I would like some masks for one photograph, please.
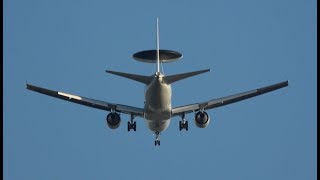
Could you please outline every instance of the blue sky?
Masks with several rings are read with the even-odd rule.
[[[4,7],[4,63],[4,118],[3,127],[4,153],[4,179],[16,180],[97,179],[197,179],[212,179],[227,180],[232,179],[249,180],[316,179],[317,138],[316,87],[316,37],[316,0],[266,0],[158,1],[143,0],[139,1],[65,0],[4,0]],[[170,126],[161,136],[161,147],[154,147],[154,136],[147,128],[143,119],[137,118],[137,132],[127,132],[126,123],[129,117],[122,114],[122,125],[116,130],[107,129],[105,120],[106,112],[63,101],[25,90],[26,82],[44,87],[102,100],[135,106],[142,107],[144,86],[135,82],[104,73],[106,69],[148,75],[155,71],[155,65],[135,61],[130,57],[137,51],[156,48],[155,33],[156,17],[160,18],[160,48],[180,51],[184,56],[181,61],[163,65],[165,74],[172,74],[211,68],[211,72],[173,84],[173,107],[242,92],[289,79],[289,87],[262,96],[208,111],[212,121],[206,129],[198,129],[193,122],[193,113],[187,116],[190,123],[188,132],[178,130],[178,118],[173,118]]]

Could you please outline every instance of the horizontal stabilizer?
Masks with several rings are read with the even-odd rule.
[[[171,84],[177,81],[187,78],[200,74],[210,71],[210,69],[205,69],[207,70],[203,70],[191,72],[180,74],[167,76],[163,77],[165,82],[168,84]]]
[[[153,76],[147,76],[132,74],[127,73],[119,72],[114,71],[106,70],[106,72],[112,74],[123,77],[136,81],[142,83],[146,84],[150,84],[153,78]]]

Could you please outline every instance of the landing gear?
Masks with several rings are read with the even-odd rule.
[[[136,130],[136,122],[130,123],[132,122],[128,122],[128,130],[129,132],[132,128],[135,132]]]
[[[135,132],[136,130],[136,122],[133,121],[133,120],[135,116],[132,114],[131,113],[131,118],[129,122],[128,123],[128,130],[129,132],[132,128]]]
[[[156,138],[155,142],[155,146],[159,145],[160,147],[160,133],[159,132],[155,132]]]
[[[180,132],[182,129],[186,129],[187,132],[188,130],[188,121],[185,120],[185,114],[183,114],[181,115],[182,121],[179,121],[179,128]]]
[[[182,129],[186,129],[187,132],[188,130],[188,121],[184,120],[180,121],[179,122],[179,130],[182,131]]]
[[[155,146],[159,145],[160,147],[160,140],[155,140]]]

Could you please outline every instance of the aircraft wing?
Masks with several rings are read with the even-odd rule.
[[[96,100],[84,97],[70,94],[62,92],[56,91],[51,90],[35,86],[30,84],[25,84],[27,85],[27,89],[33,91],[40,93],[57,98],[75,103],[83,105],[102,110],[109,111],[114,110],[114,111],[123,113],[136,115],[142,117],[144,116],[144,110],[141,108],[133,107],[125,105],[111,103],[98,100]]]
[[[288,81],[284,81],[279,83],[264,87],[249,91],[237,94],[224,97],[207,101],[205,102],[192,104],[178,107],[172,109],[172,117],[174,116],[181,115],[189,113],[196,111],[203,110],[211,109],[223,106],[230,104],[250,98],[270,92],[284,87],[288,86]]]

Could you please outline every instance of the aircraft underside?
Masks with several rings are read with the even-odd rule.
[[[168,120],[146,120],[147,125],[149,129],[153,132],[157,132],[161,133],[163,131],[167,129],[170,124],[170,119],[166,119]]]

